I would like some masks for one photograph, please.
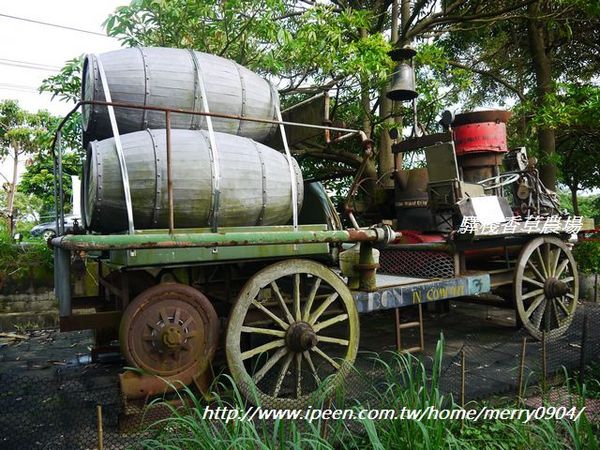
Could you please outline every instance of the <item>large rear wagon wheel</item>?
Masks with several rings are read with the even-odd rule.
[[[123,314],[120,327],[120,342],[122,352],[129,364],[142,370],[148,374],[174,378],[193,369],[197,375],[203,373],[214,356],[218,342],[218,332],[219,324],[217,315],[210,301],[200,292],[189,286],[176,283],[164,283],[145,290],[130,303]]]
[[[542,338],[544,331],[548,337],[554,338],[562,335],[572,322],[577,305],[579,289],[577,267],[572,253],[565,243],[557,237],[549,236],[535,238],[526,244],[521,251],[515,272],[514,287],[514,296],[519,317],[525,327],[531,335],[538,339]]]
[[[343,382],[356,358],[359,336],[359,320],[353,297],[342,279],[325,266],[313,261],[296,259],[279,262],[265,268],[252,277],[243,288],[230,314],[226,342],[227,361],[232,376],[241,392],[252,402],[272,408],[301,408],[310,403],[318,392],[321,398],[328,396]]]

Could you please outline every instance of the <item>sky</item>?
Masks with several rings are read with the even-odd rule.
[[[51,100],[51,95],[38,93],[37,90],[43,79],[56,73],[67,60],[85,53],[110,51],[121,47],[116,39],[105,36],[102,23],[117,6],[128,4],[127,0],[0,0],[0,100],[17,99],[22,107],[31,111],[46,109],[57,115],[65,114],[73,106],[57,99]],[[13,17],[44,22],[93,32],[88,33],[18,20]],[[0,172],[6,175],[12,174],[12,160],[9,158],[0,165]],[[21,164],[19,172],[24,171]]]

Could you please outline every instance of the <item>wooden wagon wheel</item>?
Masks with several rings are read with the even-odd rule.
[[[231,374],[242,393],[251,401],[264,406],[276,408],[302,407],[307,405],[318,391],[324,396],[329,395],[343,380],[349,371],[357,355],[359,335],[359,320],[353,297],[341,278],[326,267],[314,261],[294,259],[276,263],[260,271],[249,280],[243,288],[230,314],[226,342],[227,361]]]
[[[124,311],[120,327],[120,342],[122,352],[129,364],[141,369],[149,374],[170,377],[180,374],[196,365],[198,374],[203,372],[214,356],[218,341],[218,317],[210,301],[200,292],[189,286],[176,283],[165,283],[147,289],[135,298]]]
[[[576,263],[571,252],[565,243],[557,237],[547,236],[534,239],[526,244],[521,251],[515,272],[514,285],[514,296],[520,320],[531,335],[540,339],[544,330],[550,338],[561,335],[569,326],[574,316],[578,298],[579,285]]]

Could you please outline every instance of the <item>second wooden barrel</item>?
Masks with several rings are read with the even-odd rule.
[[[250,139],[224,133],[215,133],[219,165],[220,202],[217,213],[219,226],[279,225],[288,223],[292,218],[291,178],[287,159],[284,154]],[[168,202],[165,130],[146,130],[121,136],[130,184],[135,229],[168,228]],[[172,130],[171,134],[175,227],[180,228],[207,227],[213,203],[212,179],[213,175],[208,132],[197,130]],[[89,143],[82,187],[82,208],[86,229],[98,232],[117,232],[127,229],[127,219],[123,187],[114,138]],[[292,158],[298,194],[298,210],[302,209],[303,181],[298,164]]]

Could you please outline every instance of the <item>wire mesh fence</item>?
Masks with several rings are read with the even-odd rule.
[[[60,367],[43,376],[24,376],[18,373],[0,373],[0,449],[97,449],[101,439],[104,449],[140,448],[143,440],[151,435],[147,425],[168,415],[168,410],[157,408],[144,411],[124,402],[121,397],[117,378],[113,371],[99,364],[90,364],[70,367]],[[439,389],[447,396],[452,396],[457,404],[498,396],[506,398],[518,398],[520,393],[526,406],[534,407],[545,399],[561,402],[562,389],[552,387],[565,369],[577,379],[583,379],[590,364],[600,363],[600,331],[592,325],[600,322],[600,304],[587,303],[581,306],[567,332],[558,338],[535,341],[524,331],[507,332],[499,338],[486,340],[476,333],[465,336],[462,347],[447,351],[442,362]],[[361,354],[344,388],[345,404],[357,403],[370,408],[386,408],[385,398],[378,395],[389,381],[389,369],[373,361],[374,354]],[[422,359],[425,365],[431,367],[433,359],[429,355]],[[101,431],[98,419],[98,405],[101,405]]]

